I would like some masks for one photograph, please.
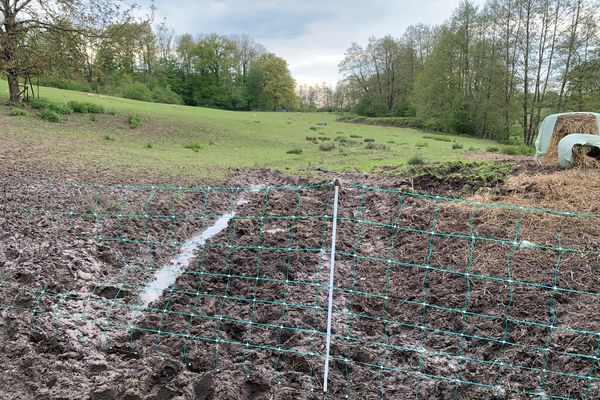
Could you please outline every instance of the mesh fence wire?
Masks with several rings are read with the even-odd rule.
[[[25,238],[3,241],[7,262],[0,276],[0,299],[3,310],[15,319],[15,328],[44,332],[136,358],[153,352],[167,359],[181,359],[190,370],[239,374],[244,380],[260,376],[270,385],[280,385],[316,395],[321,390],[326,333],[329,260],[332,231],[333,183],[311,186],[227,188],[202,188],[111,186],[28,187],[32,195],[43,190],[45,199],[38,208],[24,204],[20,217],[38,226],[51,226],[52,237],[35,235],[35,228],[28,237],[27,246],[40,246],[64,236],[77,247],[20,264],[18,250]],[[600,398],[600,275],[597,270],[600,248],[596,216],[475,202],[347,184],[340,190],[328,398],[522,398],[589,399]]]

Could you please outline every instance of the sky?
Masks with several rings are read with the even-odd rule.
[[[365,45],[371,36],[381,37],[390,34],[395,37],[400,37],[408,26],[418,23],[439,24],[447,20],[461,0],[243,0],[155,0],[156,10],[156,22],[166,18],[167,25],[179,34],[188,33],[195,35],[213,33],[224,35],[246,34],[266,46],[269,51],[287,60],[293,76],[299,84],[312,84],[325,82],[334,85],[341,77],[338,72],[338,66],[344,57],[344,53],[353,41]],[[476,0],[475,3],[482,4],[484,0]]]

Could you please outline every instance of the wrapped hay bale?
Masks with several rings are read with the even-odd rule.
[[[576,168],[591,169],[600,169],[600,148],[598,147],[582,145],[575,145],[572,151],[573,157],[573,162],[572,167]]]
[[[573,134],[600,135],[600,114],[592,113],[567,113],[565,114],[558,114],[547,117],[542,123],[538,137],[536,141],[536,147],[537,151],[536,156],[543,164],[555,166],[559,164],[558,155],[558,146],[562,139]]]
[[[589,169],[600,169],[600,136],[596,135],[582,134],[570,134],[561,139],[557,147],[557,159],[561,167],[566,168],[570,168],[577,167]]]

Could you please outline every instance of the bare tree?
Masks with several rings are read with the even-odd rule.
[[[235,43],[239,55],[241,70],[241,74],[244,80],[247,76],[251,63],[263,55],[267,54],[267,50],[263,45],[256,43],[253,39],[246,35],[234,35],[229,38]]]

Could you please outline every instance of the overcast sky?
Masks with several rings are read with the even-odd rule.
[[[174,29],[178,34],[189,33],[195,35],[204,33],[233,34],[247,34],[267,47],[269,51],[287,60],[292,74],[299,84],[325,82],[333,84],[339,80],[338,65],[343,58],[345,51],[353,41],[364,45],[370,36],[380,37],[389,34],[399,37],[409,25],[421,22],[428,24],[438,24],[446,20],[458,5],[460,0],[268,0],[155,0],[157,22],[166,17],[168,26]],[[481,4],[484,0],[475,0]]]

